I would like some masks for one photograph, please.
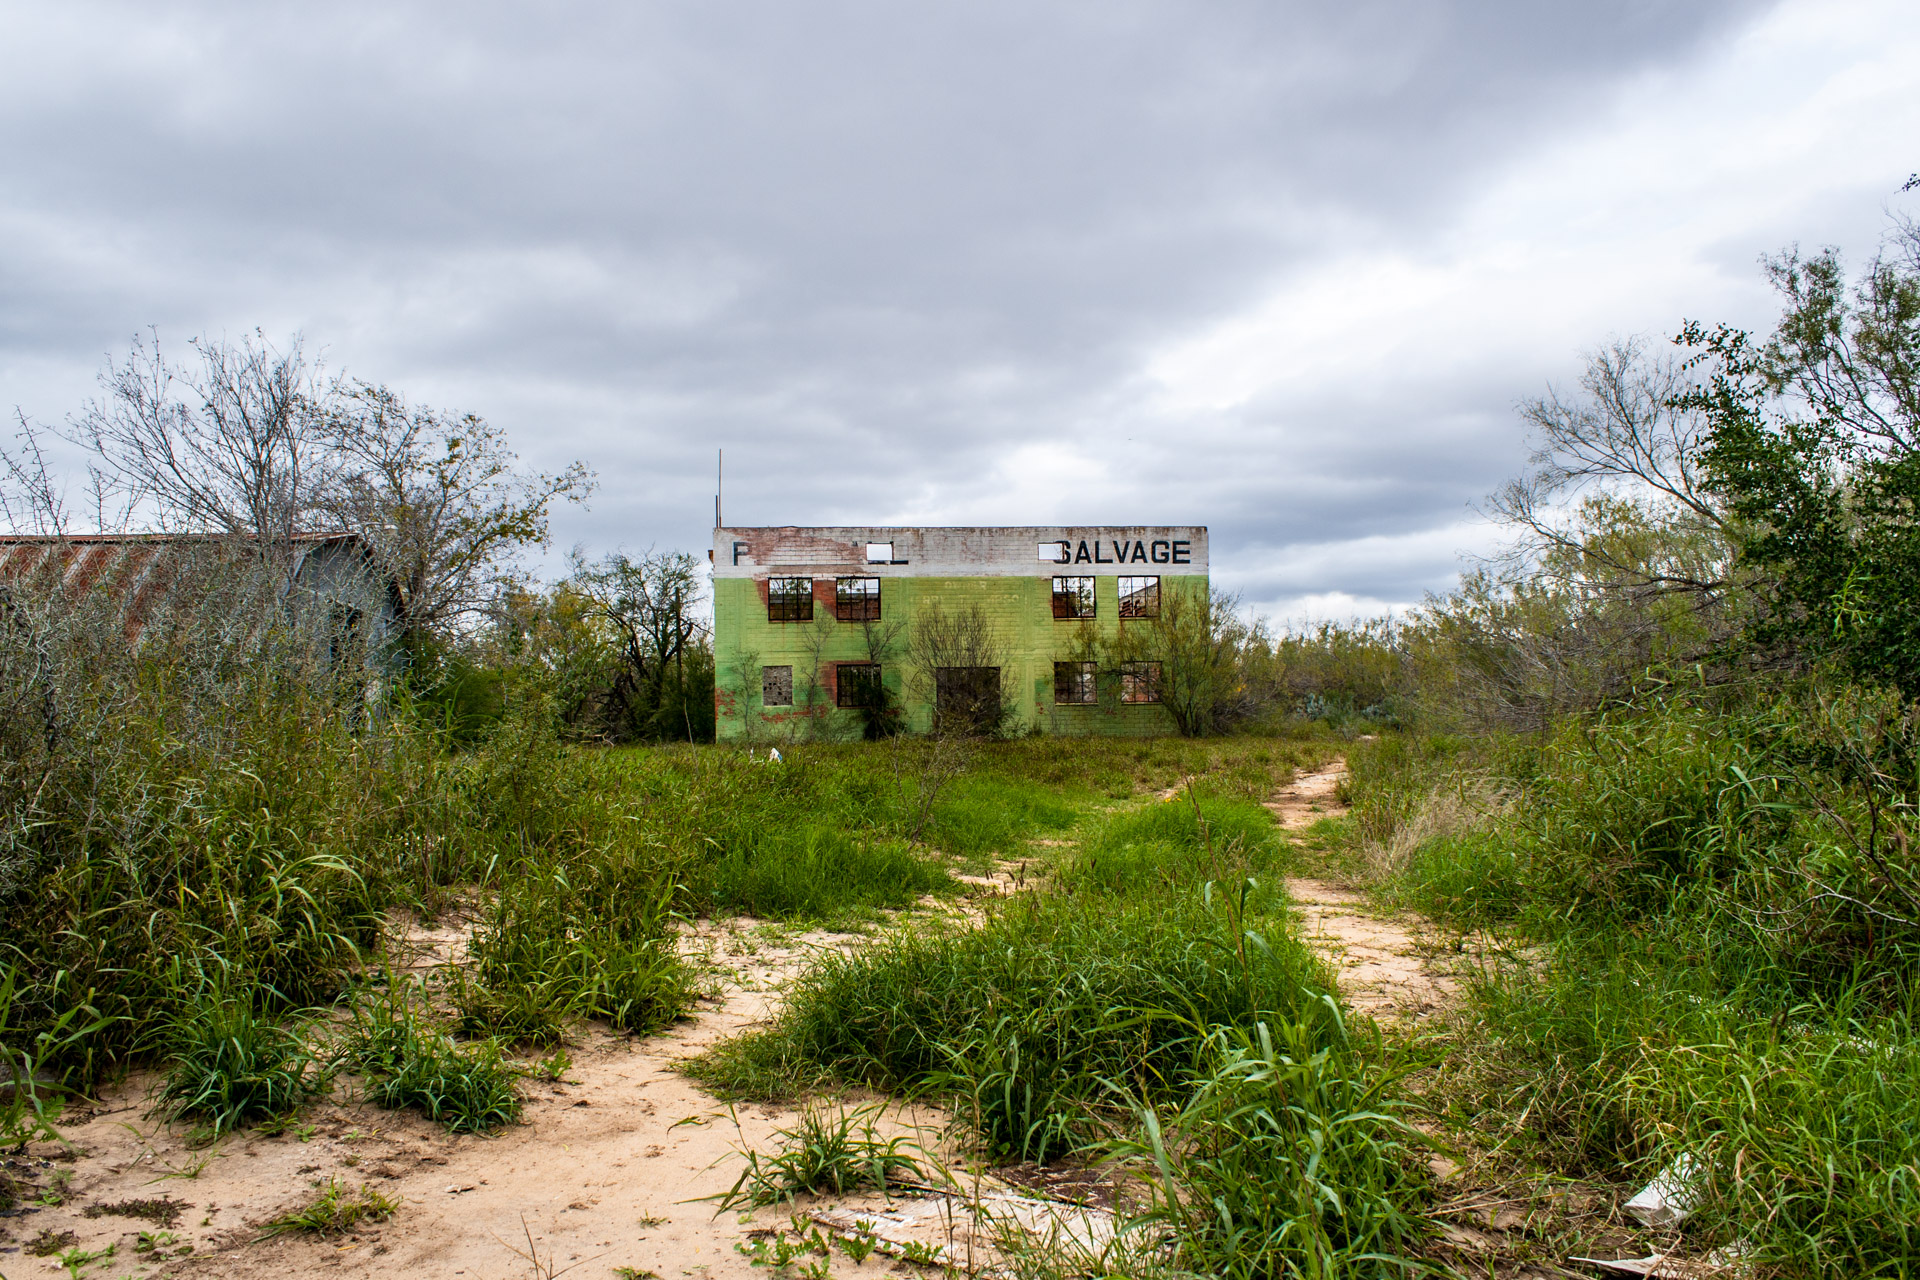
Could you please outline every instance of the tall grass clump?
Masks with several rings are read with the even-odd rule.
[[[211,1136],[219,1136],[253,1121],[284,1120],[327,1087],[327,1070],[301,1031],[266,1012],[261,995],[250,989],[234,990],[223,981],[204,979],[164,1033],[164,1049],[169,1065],[158,1103],[167,1117],[200,1119]]]
[[[864,908],[909,906],[924,894],[954,890],[956,883],[944,868],[917,853],[903,841],[810,824],[800,828],[767,830],[756,840],[737,840],[708,869],[715,906],[780,919],[830,919]]]
[[[777,1027],[729,1046],[702,1066],[705,1079],[741,1093],[777,1093],[828,1077],[949,1093],[993,1153],[1044,1161],[1097,1132],[1094,1116],[1113,1112],[1115,1086],[1163,1098],[1190,1079],[1200,1050],[1195,1026],[1249,1024],[1264,1012],[1287,1011],[1312,1019],[1323,1007],[1303,993],[1332,985],[1316,958],[1285,933],[1254,934],[1243,903],[1193,889],[1167,898],[1033,894],[1008,903],[980,928],[958,932],[902,929],[851,955],[828,955],[800,980]]]
[[[1214,881],[1229,881],[1251,875],[1269,888],[1283,867],[1283,846],[1270,814],[1255,803],[1200,797],[1191,787],[1163,801],[1115,816],[1088,833],[1062,875],[1063,882],[1074,887],[1112,893],[1138,893],[1157,889],[1183,891]]]
[[[519,1119],[522,1101],[515,1082],[519,1074],[492,1041],[457,1046],[430,1013],[418,982],[400,980],[389,970],[383,989],[363,988],[348,1005],[352,1021],[335,1052],[335,1063],[364,1077],[366,1096],[377,1105],[391,1109],[415,1109],[454,1132],[484,1132]]]
[[[470,964],[455,995],[465,1033],[538,1043],[557,1041],[569,1018],[602,1018],[616,1029],[643,1035],[673,1020],[690,999],[692,975],[674,947],[676,881],[642,852],[607,849],[592,857],[534,862],[511,869],[473,930]]]
[[[1404,1277],[1429,1230],[1418,1210],[1426,1182],[1417,1158],[1429,1144],[1407,1120],[1391,1074],[1354,1052],[1341,1031],[1338,1009],[1328,1008],[1326,1017],[1211,1028],[1202,1041],[1204,1064],[1189,1095],[1171,1106],[1141,1105],[1139,1133],[1108,1144],[1108,1151],[1137,1171],[1148,1202],[1128,1223],[1131,1231],[1169,1228],[1174,1265],[1184,1272],[1223,1277],[1326,1276]]]

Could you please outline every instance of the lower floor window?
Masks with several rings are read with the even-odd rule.
[[[881,686],[881,666],[875,663],[839,663],[836,668],[836,705],[841,708],[857,708],[877,705]]]
[[[1121,667],[1121,702],[1126,703],[1156,703],[1160,701],[1161,666],[1159,662],[1124,662]]]
[[[1096,664],[1089,661],[1054,662],[1054,701],[1062,705],[1091,705],[1097,701]]]
[[[764,666],[762,670],[762,701],[764,706],[793,706],[793,679],[791,666]]]

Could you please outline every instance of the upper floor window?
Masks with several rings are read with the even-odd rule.
[[[1156,703],[1161,701],[1161,663],[1152,661],[1124,662],[1121,667],[1121,702],[1126,703]]]
[[[767,606],[769,622],[810,622],[813,618],[813,594],[811,577],[773,577],[768,580]]]
[[[841,577],[836,580],[836,618],[843,622],[879,621],[881,614],[880,579],[876,577]]]
[[[1118,579],[1118,613],[1120,618],[1158,618],[1160,603],[1160,579],[1156,576],[1145,576],[1133,577],[1123,576]]]
[[[1057,619],[1089,619],[1095,617],[1095,579],[1091,577],[1067,577],[1057,576],[1052,579],[1052,605],[1053,617]]]

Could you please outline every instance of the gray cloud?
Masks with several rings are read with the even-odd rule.
[[[1511,402],[1566,366],[1487,359],[1421,377],[1307,380],[1201,409],[1172,403],[1149,369],[1157,354],[1248,311],[1341,254],[1434,254],[1495,174],[1613,110],[1625,86],[1691,65],[1765,16],[1759,2],[1191,4],[1163,2],[909,6],[841,3],[324,6],[0,4],[11,37],[0,51],[0,397],[54,420],[84,399],[103,354],[149,323],[180,341],[195,332],[303,329],[337,367],[500,422],[536,464],[587,458],[604,480],[591,512],[566,515],[560,533],[594,548],[704,542],[714,447],[728,448],[730,518],[764,521],[1206,519],[1223,576],[1264,602],[1327,592],[1404,602],[1451,572],[1435,541],[1516,461]]]

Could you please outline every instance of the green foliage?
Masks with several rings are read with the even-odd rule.
[[[1403,1117],[1390,1075],[1350,1053],[1330,998],[1326,1017],[1211,1030],[1203,1040],[1204,1067],[1189,1098],[1169,1110],[1145,1103],[1139,1108],[1142,1135],[1109,1144],[1113,1154],[1144,1169],[1148,1206],[1128,1224],[1133,1231],[1158,1223],[1174,1228],[1175,1264],[1187,1272],[1224,1277],[1319,1276],[1404,1277],[1427,1229],[1418,1211],[1426,1189],[1413,1157],[1427,1142]]]
[[[890,934],[850,956],[827,956],[799,981],[778,1026],[715,1052],[698,1070],[711,1084],[740,1093],[773,1095],[825,1076],[897,1086],[933,1086],[960,1097],[963,1113],[992,1151],[1052,1153],[1071,1135],[1091,1134],[1090,1112],[1110,1107],[1109,1083],[1133,1086],[1159,1098],[1190,1078],[1198,1045],[1194,1026],[1250,1024],[1262,1011],[1301,1009],[1303,984],[1330,985],[1318,962],[1290,936],[1275,930],[1270,941],[1244,927],[1246,896],[1230,902],[1193,887],[1171,895],[1147,883],[1133,895],[1028,894],[1007,904],[982,927],[949,934],[922,926]]]
[[[881,1139],[876,1134],[884,1106],[875,1104],[856,1109],[809,1107],[794,1128],[773,1131],[779,1148],[768,1156],[751,1149],[742,1152],[746,1167],[731,1188],[715,1197],[720,1208],[757,1207],[788,1200],[801,1193],[845,1195],[870,1187],[884,1193],[901,1178],[920,1178],[921,1171],[904,1137]]]
[[[389,1109],[414,1109],[453,1132],[484,1132],[518,1121],[523,1103],[514,1082],[518,1073],[503,1057],[495,1044],[487,1040],[471,1046],[457,1046],[444,1035],[421,1034],[408,1041],[393,1068],[370,1079],[366,1091],[370,1102]]]
[[[1913,370],[1920,364],[1920,233],[1904,226],[1895,254],[1883,254],[1854,282],[1831,249],[1805,259],[1792,252],[1769,262],[1769,271],[1787,307],[1771,338],[1763,344],[1728,326],[1687,325],[1677,341],[1694,349],[1708,376],[1682,399],[1710,425],[1701,460],[1732,516],[1741,522],[1740,555],[1767,576],[1752,636],[1774,652],[1832,658],[1858,679],[1894,685],[1910,698],[1920,695],[1920,622],[1910,604],[1920,590],[1920,538],[1911,516],[1920,492],[1920,395],[1915,394]]]
[[[262,1007],[265,994],[208,979],[189,997],[164,1035],[170,1067],[158,1101],[168,1117],[202,1117],[215,1137],[250,1122],[285,1119],[326,1087],[326,1072],[299,1032],[274,1018]]]
[[[398,1210],[401,1201],[386,1196],[364,1184],[356,1192],[336,1179],[329,1178],[325,1187],[308,1205],[275,1218],[264,1225],[263,1238],[298,1231],[322,1236],[337,1235],[351,1230],[360,1223],[385,1221]]]
[[[658,862],[637,849],[566,862],[540,861],[513,869],[474,928],[470,949],[471,963],[456,995],[464,1032],[546,1044],[557,1039],[567,1018],[602,1018],[615,1028],[644,1034],[676,1018],[690,996],[690,974],[674,949],[671,932],[677,883],[663,876]]]
[[[756,840],[733,843],[709,870],[715,905],[778,919],[834,919],[851,909],[910,906],[923,894],[949,892],[958,887],[945,869],[920,857],[902,841],[850,835],[845,830],[809,824],[794,830],[765,830]]]
[[[1257,804],[1200,798],[1191,791],[1114,818],[1082,838],[1077,854],[1061,874],[1064,884],[1080,889],[1129,894],[1158,890],[1183,893],[1209,881],[1226,881],[1249,874],[1269,881],[1283,850],[1271,816]]]

